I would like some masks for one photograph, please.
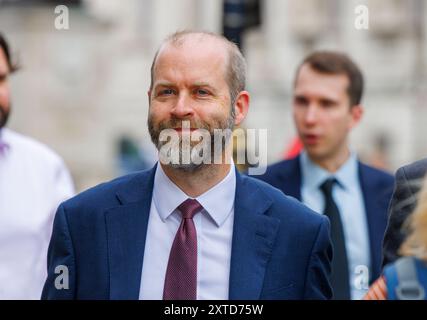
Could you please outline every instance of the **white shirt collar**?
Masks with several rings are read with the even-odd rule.
[[[345,190],[349,190],[358,184],[358,163],[356,154],[353,152],[351,152],[349,157],[345,163],[333,174],[322,168],[310,160],[310,159],[305,151],[301,153],[300,160],[302,174],[303,180],[304,185],[313,190],[315,189],[317,190],[320,186],[327,178],[331,178],[333,177],[338,181],[338,185]]]
[[[4,138],[4,128],[1,128],[0,131],[0,143],[3,143],[1,142],[5,143]]]
[[[236,176],[234,164],[231,164],[229,172],[225,178],[213,187],[195,199],[202,205],[204,209],[214,221],[219,228],[225,221],[231,212],[234,206],[234,202],[236,186]],[[153,200],[159,214],[163,222],[175,211],[177,207],[189,197],[167,177],[160,164],[158,163],[154,179],[153,196]]]
[[[10,143],[8,143],[6,137],[5,139],[5,135],[6,129],[2,128],[1,130],[0,128],[0,155],[1,155],[10,149]]]

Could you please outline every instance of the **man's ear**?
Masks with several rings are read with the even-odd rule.
[[[356,126],[361,120],[364,113],[364,109],[362,105],[360,104],[359,104],[351,107],[350,111],[351,115],[351,118],[350,129]]]
[[[237,126],[241,124],[246,117],[249,109],[250,96],[248,92],[246,91],[241,91],[238,95],[236,99],[236,101],[234,105],[235,111],[235,120],[234,124]]]

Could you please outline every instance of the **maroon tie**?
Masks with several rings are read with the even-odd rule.
[[[191,199],[186,199],[178,208],[182,216],[182,220],[175,237],[170,253],[165,279],[163,297],[164,300],[197,300],[197,234],[193,219],[194,215],[203,208],[197,200]]]

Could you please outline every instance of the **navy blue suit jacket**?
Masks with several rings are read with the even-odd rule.
[[[143,259],[152,194],[155,168],[117,179],[90,189],[61,204],[56,214],[48,255],[48,276],[42,294],[42,299],[138,299],[140,290],[142,265],[150,262]],[[229,286],[229,299],[330,299],[332,294],[329,281],[332,250],[329,235],[329,220],[315,213],[292,198],[284,196],[282,192],[261,181],[237,174]],[[55,274],[55,268],[60,265],[67,266],[69,273],[69,289],[58,290],[55,286],[55,279],[65,273]]]
[[[377,279],[381,274],[382,256],[382,242],[388,219],[388,205],[391,198],[394,184],[394,179],[392,175],[359,162],[359,179],[363,195],[367,219],[369,236],[371,259],[371,267],[370,282]],[[266,173],[262,176],[254,176],[264,181],[281,190],[286,194],[301,200],[301,172],[299,155],[295,158],[279,162],[268,167]]]

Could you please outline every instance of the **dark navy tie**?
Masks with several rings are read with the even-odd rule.
[[[334,252],[333,256],[332,265],[331,283],[333,290],[335,300],[350,300],[350,289],[349,282],[350,284],[349,274],[347,254],[345,242],[345,238],[343,226],[339,210],[334,200],[332,193],[333,188],[337,181],[335,178],[329,178],[320,187],[325,199],[325,205],[324,214],[329,218],[331,225],[331,235]]]

